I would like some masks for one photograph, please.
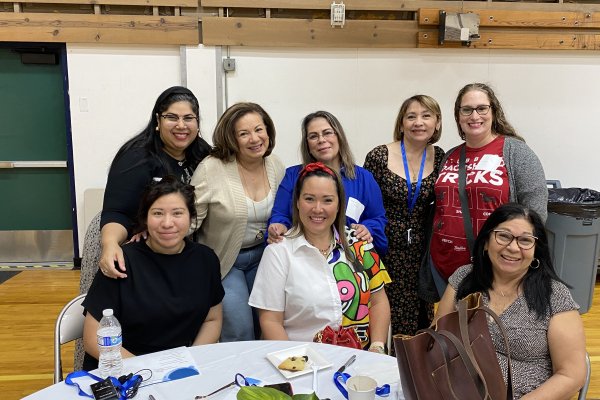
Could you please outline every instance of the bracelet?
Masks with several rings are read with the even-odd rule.
[[[377,342],[375,342],[369,347],[369,351],[374,352],[380,353],[381,354],[385,354],[385,349],[384,345]]]

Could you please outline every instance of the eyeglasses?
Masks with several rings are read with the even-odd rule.
[[[163,114],[159,116],[164,119],[166,123],[171,124],[177,124],[181,119],[185,125],[189,125],[193,123],[198,121],[197,117],[193,115],[185,115],[180,117],[179,115],[168,113],[170,114]]]
[[[321,137],[325,140],[332,138],[336,134],[333,130],[329,130],[322,133],[318,133],[314,132],[308,134],[307,136],[307,140],[310,141],[314,142],[318,141]]]
[[[491,105],[480,105],[474,108],[469,106],[467,106],[459,107],[459,111],[461,115],[465,116],[469,116],[474,112],[472,111],[476,111],[478,115],[484,115],[488,114],[488,113],[492,107]]]
[[[246,386],[256,386],[256,380],[252,378],[247,378],[243,375],[239,373],[236,373],[233,381],[206,395],[199,395],[195,396],[195,400],[207,398],[230,387],[235,386],[241,387]]]
[[[532,248],[535,244],[538,238],[534,236],[530,235],[515,236],[509,232],[502,230],[494,230],[494,236],[497,243],[502,246],[509,246],[515,239],[519,248],[523,250],[528,250]]]

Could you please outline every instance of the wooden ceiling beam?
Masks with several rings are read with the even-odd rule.
[[[100,5],[114,5],[125,6],[129,5],[138,6],[159,6],[182,7],[198,7],[198,0],[33,0],[31,1],[22,1],[16,3],[27,3],[50,4],[65,4]],[[0,0],[0,3],[15,3],[15,1],[4,0]]]
[[[460,10],[467,6],[474,9],[500,9],[526,11],[536,10],[541,11],[558,11],[562,10],[575,11],[600,11],[600,4],[556,2],[537,2],[533,3],[525,2],[485,1],[472,1],[464,2],[460,1],[426,0],[343,0],[347,11],[357,10],[390,11],[416,11],[422,8],[435,8],[451,10]],[[205,7],[228,8],[253,8],[290,9],[305,10],[309,9],[322,10],[329,10],[332,0],[207,0],[200,0],[200,6]]]
[[[332,28],[329,20],[313,20],[265,18],[231,18],[211,17],[207,16],[202,19],[202,29],[203,45],[259,46],[312,47],[324,47],[347,48],[357,47],[400,48],[414,48],[416,40],[417,21],[389,21],[347,20],[343,28]]]
[[[524,50],[600,50],[600,35],[591,33],[579,34],[581,33],[553,33],[531,32],[504,32],[498,31],[490,32],[480,31],[481,39],[470,42],[468,48],[477,49],[501,49]],[[438,45],[438,31],[432,30],[430,31],[419,31],[417,40],[419,48],[467,48],[459,42],[450,42],[446,41],[443,45]]]
[[[490,10],[472,9],[468,8],[460,12],[471,12],[480,15],[480,27],[496,27],[519,28],[531,27],[538,28],[600,28],[600,13],[585,12],[535,11],[528,12],[509,10]],[[419,9],[418,16],[419,25],[427,26],[430,25],[439,25],[439,15],[440,9]]]
[[[187,44],[191,45],[199,43],[199,31],[197,17],[146,16],[140,15],[123,16],[119,15],[87,15],[28,13],[0,13],[0,41],[31,42],[105,43],[140,44]]]

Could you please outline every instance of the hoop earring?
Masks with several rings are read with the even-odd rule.
[[[535,257],[529,267],[533,269],[538,269],[540,267],[540,263],[539,259],[536,258]],[[537,262],[536,266],[534,268],[533,263],[533,262]]]

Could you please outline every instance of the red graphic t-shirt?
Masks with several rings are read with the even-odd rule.
[[[458,188],[458,171],[460,152],[460,146],[448,158],[435,184],[436,206],[433,227],[433,233],[430,250],[432,259],[441,275],[446,279],[460,266],[470,263],[470,257],[463,223],[460,199]],[[508,202],[509,196],[509,184],[503,156],[504,136],[500,135],[490,143],[480,148],[466,148],[466,190],[473,228],[473,234],[475,238],[483,224],[492,211],[502,204]]]

